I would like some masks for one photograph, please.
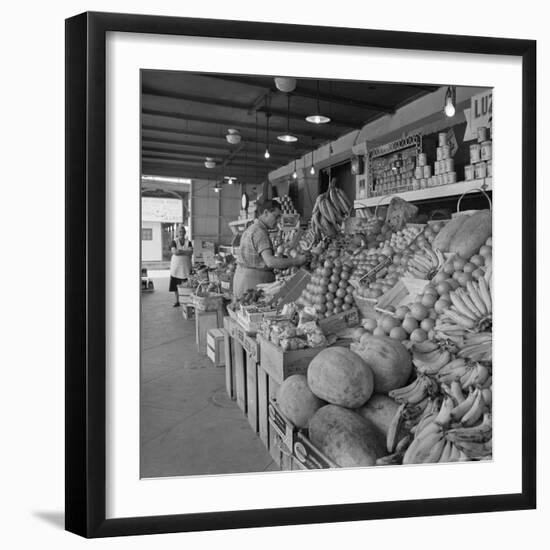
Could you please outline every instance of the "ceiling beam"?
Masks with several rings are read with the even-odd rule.
[[[191,150],[204,152],[205,156],[211,153],[215,155],[223,152],[227,152],[228,147],[218,146],[214,144],[204,143],[197,143],[193,141],[182,141],[167,139],[156,139],[144,137],[141,142],[141,146],[150,149],[163,149],[173,151],[180,151],[179,147],[186,147],[191,153]],[[278,147],[270,145],[269,150],[271,157],[276,157],[285,158],[290,155],[294,156],[298,156],[305,152],[309,152],[311,147],[292,148]],[[258,143],[258,154],[264,155],[265,147],[265,143]],[[250,144],[253,149],[255,144]],[[174,146],[174,149],[169,147]]]
[[[181,163],[191,166],[204,167],[204,159],[195,159],[186,156],[172,155],[166,155],[156,153],[158,154],[142,154],[142,162],[154,160],[155,161],[167,161],[180,164]],[[219,172],[222,168],[233,167],[241,168],[253,171],[255,167],[260,167],[264,166],[269,170],[275,169],[281,166],[279,163],[262,163],[254,164],[250,162],[246,163],[232,160],[226,165],[223,164],[214,169],[204,169],[213,172]]]
[[[194,140],[183,139],[179,140],[142,135],[142,142],[179,145],[201,146],[217,148],[216,145],[198,142]],[[270,132],[269,148],[276,152],[293,152],[297,154],[300,152],[309,151],[311,147],[301,146],[296,142],[288,144],[283,144]],[[188,134],[191,135],[196,135],[196,133],[169,129],[170,128],[154,127],[149,126],[141,128],[148,131],[155,131],[167,133],[174,133],[178,135]],[[199,137],[207,138],[225,143],[226,147],[230,146],[224,136],[218,136],[201,133]],[[262,149],[265,147],[265,135],[258,141],[258,147]],[[255,138],[247,139],[246,134],[240,133],[245,142],[253,144]],[[265,133],[263,129],[261,133]]]
[[[155,116],[172,119],[185,120],[192,122],[198,122],[208,124],[222,125],[228,128],[234,128],[239,129],[244,128],[256,130],[255,124],[247,122],[233,120],[202,117],[188,114],[150,109],[145,108],[141,110],[143,115]],[[295,128],[291,128],[291,132],[297,136],[304,136],[309,138],[313,138],[329,140],[334,139],[340,136],[343,132],[331,132],[329,128],[317,128],[315,132],[306,130],[298,130]],[[270,125],[270,132],[277,133],[282,132],[286,132],[286,125],[283,127]],[[322,127],[326,125],[318,125]]]
[[[205,105],[222,107],[244,112],[249,115],[259,112],[264,113],[268,110],[272,116],[287,117],[287,109],[268,108],[262,107],[261,103],[255,102],[251,105],[245,105],[240,103],[214,98],[208,98],[204,96],[197,96],[179,93],[173,93],[163,92],[149,87],[143,88],[142,94],[148,96],[173,99],[187,101]],[[331,119],[331,124],[348,128],[355,128],[357,123],[356,120],[342,118],[333,116]],[[289,118],[293,120],[305,120],[306,116],[313,114],[313,112],[301,113],[290,109]],[[259,97],[264,98],[266,94],[263,94]],[[354,106],[351,102],[347,106]],[[312,97],[315,99],[316,95]]]
[[[375,111],[380,111],[386,113],[393,113],[395,109],[391,106],[385,105],[362,100],[351,99],[347,97],[334,94],[328,94],[321,92],[319,94],[319,100],[349,106],[351,105]],[[276,93],[283,93],[278,90],[274,83],[269,86],[259,82],[253,78],[227,75],[204,75],[213,78],[233,82],[260,88]],[[297,86],[295,90],[291,92],[292,96],[317,99],[317,92],[301,86]],[[363,84],[367,84],[370,82],[357,82]],[[374,85],[379,84],[374,81]]]
[[[142,171],[144,174],[176,177],[183,177],[193,179],[206,179],[213,181],[222,181],[222,174],[218,172],[213,174],[213,170],[208,170],[200,167],[167,161],[152,160],[142,163]],[[226,170],[225,175],[237,178],[237,183],[244,183],[248,182],[255,183],[266,179],[271,169],[258,171],[257,175],[254,171],[249,170],[245,172],[243,168],[235,168],[230,170]]]

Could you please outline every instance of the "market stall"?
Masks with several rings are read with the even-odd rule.
[[[225,234],[224,243],[200,239],[202,264],[180,288],[183,318],[195,320],[197,349],[225,371],[225,388],[280,469],[306,469],[481,460],[492,458],[492,193],[493,187],[491,113],[487,111],[474,121],[478,101],[490,102],[491,91],[465,88],[460,90],[461,116],[444,115],[439,109],[450,88],[429,90],[399,109],[398,116],[390,113],[313,148],[285,165],[275,167],[258,190],[248,179],[239,192],[231,177],[231,208],[221,198],[220,185],[195,187],[192,225],[204,236]],[[278,263],[246,266],[275,273],[275,281],[234,293],[233,281],[247,229],[263,214],[280,210],[261,227]],[[266,162],[269,158],[269,118],[266,114]],[[234,219],[221,221],[225,211],[235,212]],[[277,139],[289,138],[289,108],[287,104],[287,132]],[[240,143],[231,129],[228,143]]]

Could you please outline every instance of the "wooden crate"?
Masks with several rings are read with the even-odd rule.
[[[225,365],[224,338],[224,329],[215,328],[208,331],[207,334],[207,355],[211,360],[215,366],[220,367]]]
[[[292,450],[293,448],[295,436],[298,430],[292,422],[286,418],[279,408],[276,399],[272,398],[269,403],[268,411],[270,428],[274,429],[287,449]]]
[[[223,316],[221,310],[205,311],[195,310],[196,334],[196,341],[199,353],[206,354],[207,350],[207,334],[209,330],[223,327]]]
[[[269,449],[269,381],[269,377],[266,371],[258,363],[257,368],[257,388],[258,424],[258,432],[261,440],[266,448]]]
[[[232,400],[236,400],[235,377],[234,366],[232,358],[233,356],[233,340],[231,336],[232,324],[232,319],[229,317],[224,317],[224,346],[225,368],[226,391],[228,395]]]
[[[269,423],[268,442],[268,449],[272,458],[279,467],[282,461],[280,445],[282,444],[281,438],[276,430]],[[268,382],[268,403],[272,400],[276,398],[280,385],[273,378],[269,377]]]
[[[259,334],[257,338],[260,345],[260,349],[261,363],[262,367],[273,380],[279,384],[285,379],[294,374],[305,374],[310,361],[326,346],[321,346],[314,348],[306,348],[301,350],[285,351],[264,338]]]
[[[295,436],[293,441],[292,454],[299,469],[319,469],[338,468],[338,466],[314,446],[304,433],[298,432]]]

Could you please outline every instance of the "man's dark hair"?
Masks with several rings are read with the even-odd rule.
[[[281,209],[279,202],[269,199],[260,201],[256,203],[256,211],[258,216],[262,214],[266,210],[272,212],[277,209]]]

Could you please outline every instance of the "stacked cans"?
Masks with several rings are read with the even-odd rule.
[[[381,196],[394,193],[412,190],[415,171],[415,160],[414,156],[397,153],[390,156],[382,157],[374,159],[372,163],[373,177],[372,185],[369,188],[369,196]]]
[[[477,142],[470,145],[470,164],[465,166],[465,180],[470,181],[476,179],[483,179],[488,177],[492,177],[492,141],[488,139],[488,128],[484,127],[478,127]]]
[[[451,156],[451,152],[450,147],[447,141],[447,132],[440,132],[438,135],[438,146],[436,150],[436,160],[433,168],[427,164],[426,153],[419,154],[417,158],[417,166],[414,173],[413,189],[421,189],[453,183],[457,181],[454,164],[454,160]]]

